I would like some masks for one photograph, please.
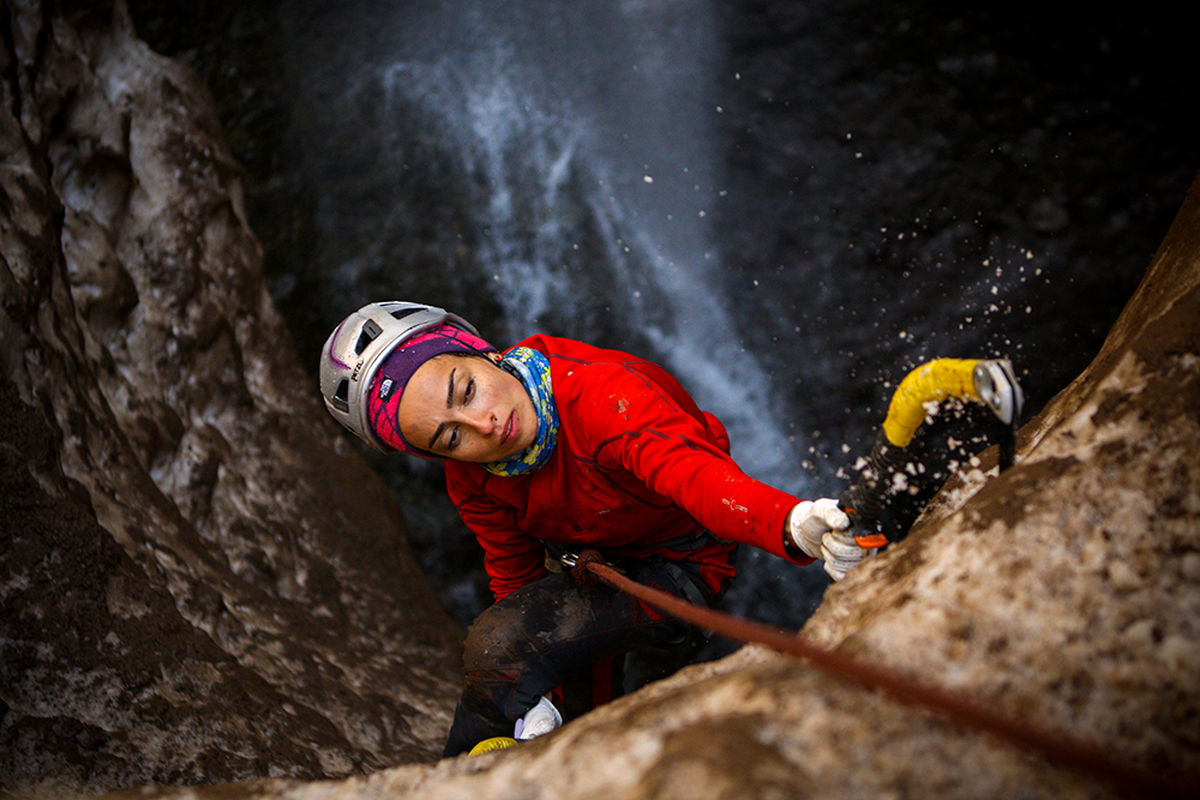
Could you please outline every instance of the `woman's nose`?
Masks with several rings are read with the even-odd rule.
[[[486,436],[491,434],[494,430],[497,424],[497,420],[494,414],[489,410],[485,410],[481,409],[477,410],[463,411],[465,423],[476,431],[481,435]]]

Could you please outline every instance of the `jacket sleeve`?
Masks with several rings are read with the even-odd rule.
[[[488,496],[481,488],[488,477],[475,475],[483,470],[447,461],[445,471],[447,491],[461,518],[475,536],[484,551],[484,566],[489,579],[489,587],[497,601],[516,590],[546,575],[544,547],[541,542],[521,532],[514,519],[514,509],[504,507]]]
[[[647,373],[626,369],[606,382],[604,389],[595,392],[589,410],[589,426],[597,437],[596,462],[601,468],[620,469],[633,474],[648,489],[671,500],[711,532],[724,539],[755,546],[800,565],[813,560],[784,550],[783,535],[787,514],[799,499],[749,476],[738,467],[729,454],[711,441],[712,435],[694,414],[703,412],[685,410],[676,393],[659,387]]]

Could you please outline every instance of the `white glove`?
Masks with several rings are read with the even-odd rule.
[[[794,542],[806,555],[816,559],[824,559],[826,572],[835,580],[841,580],[849,569],[858,564],[867,553],[848,532],[850,525],[849,517],[838,507],[838,501],[833,498],[822,498],[815,501],[802,501],[791,510],[788,519],[788,531]]]
[[[842,531],[831,531],[822,538],[821,555],[825,562],[824,569],[835,582],[844,578],[848,570],[854,567],[864,558],[877,551],[862,548],[850,533]]]
[[[536,705],[532,708],[521,718],[516,721],[514,732],[514,738],[521,740],[528,740],[549,733],[562,725],[563,720],[558,710],[544,695]]]

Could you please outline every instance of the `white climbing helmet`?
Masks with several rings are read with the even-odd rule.
[[[374,448],[383,451],[390,451],[368,425],[367,392],[378,369],[395,347],[415,335],[448,323],[477,335],[476,329],[465,320],[436,306],[402,301],[387,301],[368,304],[352,313],[339,324],[325,342],[321,355],[319,369],[320,390],[329,413],[342,425]]]

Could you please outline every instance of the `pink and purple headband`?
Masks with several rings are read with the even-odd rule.
[[[424,455],[429,454],[409,444],[400,431],[398,411],[403,390],[417,369],[432,357],[447,353],[464,353],[478,355],[497,352],[495,348],[479,336],[451,324],[447,323],[404,341],[386,357],[368,388],[368,421],[374,434],[386,445],[400,452]]]

